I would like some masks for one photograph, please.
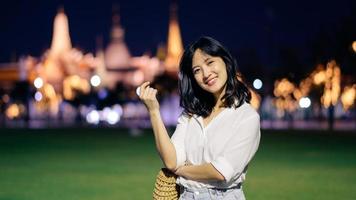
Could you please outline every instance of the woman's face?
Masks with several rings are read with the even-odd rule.
[[[216,98],[221,96],[221,92],[223,92],[225,88],[227,77],[226,65],[221,57],[214,57],[207,54],[199,49],[194,52],[192,63],[192,71],[195,79],[199,86],[204,90],[213,94]]]

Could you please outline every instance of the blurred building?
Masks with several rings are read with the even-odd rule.
[[[157,76],[161,75],[169,72],[172,76],[177,76],[178,62],[183,50],[176,12],[176,6],[171,8],[171,18],[169,26],[169,32],[166,56],[160,58],[148,55],[136,56],[131,55],[128,47],[125,42],[125,31],[120,22],[120,17],[118,12],[114,12],[112,21],[111,38],[109,43],[105,48],[102,41],[98,40],[97,51],[94,53],[85,53],[73,47],[71,42],[68,18],[61,7],[54,19],[52,40],[50,48],[40,57],[36,58],[29,56],[22,56],[17,62],[0,64],[0,93],[2,96],[1,106],[5,110],[18,104],[24,105],[26,114],[30,117],[35,116],[39,117],[44,116],[56,117],[61,112],[60,108],[69,107],[62,105],[65,100],[70,101],[74,101],[79,95],[88,94],[93,91],[96,92],[114,91],[118,85],[128,88],[135,88],[144,81],[148,81],[153,82]],[[21,94],[25,97],[18,103],[11,93],[19,82],[27,83],[26,88],[27,94]],[[14,115],[11,118],[21,117],[21,113]]]
[[[170,9],[170,17],[167,41],[167,45],[159,45],[156,56],[145,55],[133,56],[125,42],[125,31],[120,22],[120,16],[118,12],[113,13],[110,42],[104,46],[102,39],[98,39],[96,53],[85,53],[73,47],[71,41],[68,19],[63,9],[60,9],[54,19],[51,46],[41,57],[22,56],[16,62],[0,63],[0,124],[5,119],[48,120],[59,120],[73,122],[85,119],[88,123],[95,124],[105,120],[110,124],[115,124],[121,119],[129,121],[126,125],[130,127],[145,127],[149,126],[147,111],[142,104],[138,103],[135,88],[144,81],[149,81],[160,91],[161,109],[164,122],[169,125],[174,125],[181,110],[177,93],[177,75],[179,68],[179,61],[183,52],[183,48],[177,13],[177,5],[173,4]],[[262,126],[269,128],[288,127],[295,122],[296,127],[309,127],[303,122],[310,121],[309,128],[320,127],[320,120],[328,120],[333,123],[334,118],[343,120],[347,122],[338,126],[356,128],[353,120],[356,118],[355,102],[356,98],[356,85],[353,80],[343,81],[341,69],[336,60],[318,66],[299,83],[295,83],[285,78],[275,81],[273,94],[263,94],[259,93],[262,86],[261,80],[260,86],[250,90],[252,95],[251,103],[261,114]],[[112,96],[108,98],[110,91]]]

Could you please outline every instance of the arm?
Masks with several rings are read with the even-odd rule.
[[[155,139],[156,147],[161,158],[161,159],[166,167],[167,168],[172,171],[175,170],[176,166],[176,154],[175,149],[169,137],[166,129],[161,118],[159,110],[153,110],[149,112],[152,126],[154,134]]]
[[[200,180],[215,180],[222,181],[224,180],[224,176],[218,171],[215,169],[211,163],[205,163],[207,164],[198,165],[194,165],[182,166],[177,169],[175,173],[176,174],[179,176],[182,176],[187,179],[199,181]]]
[[[156,98],[157,90],[149,87],[149,82],[144,82],[140,87],[140,93],[139,97],[143,102],[148,110],[154,134],[155,141],[157,150],[165,166],[170,170],[175,170],[176,166],[176,155],[175,148],[170,139],[161,117],[159,109],[159,104]]]

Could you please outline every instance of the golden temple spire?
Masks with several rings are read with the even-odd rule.
[[[177,3],[175,2],[171,5],[170,14],[170,18],[168,35],[167,50],[167,56],[165,60],[166,71],[170,73],[174,73],[178,72],[180,58],[183,52],[183,46],[178,22],[177,11]]]
[[[62,53],[68,51],[72,49],[71,41],[69,31],[68,19],[64,12],[64,10],[62,6],[58,11],[58,12],[54,20],[53,30],[52,41],[50,52],[51,55],[55,57],[60,55]]]

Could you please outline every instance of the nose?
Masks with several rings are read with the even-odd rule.
[[[202,69],[203,78],[206,79],[210,76],[210,71],[209,67],[207,67],[203,66]]]

